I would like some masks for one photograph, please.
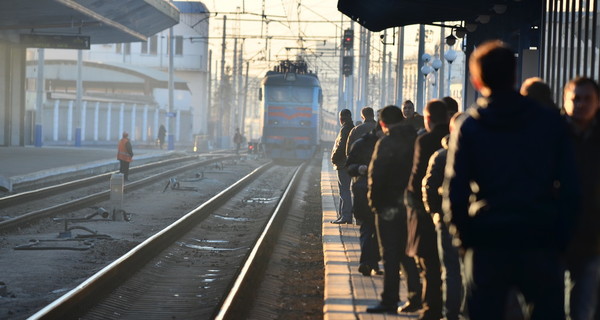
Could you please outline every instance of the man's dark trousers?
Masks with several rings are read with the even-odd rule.
[[[382,295],[382,304],[388,306],[396,306],[400,300],[399,297],[399,286],[400,278],[399,273],[401,264],[407,277],[408,297],[409,303],[419,306],[421,305],[421,296],[422,290],[420,282],[418,270],[414,259],[407,256],[405,251],[406,247],[407,236],[406,213],[398,213],[390,220],[385,220],[380,215],[376,215],[376,222],[383,254],[384,270],[384,289]]]

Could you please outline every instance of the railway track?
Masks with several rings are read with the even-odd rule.
[[[69,292],[36,313],[29,319],[49,319],[66,318],[99,319],[145,318],[150,319],[181,318],[204,318],[233,319],[247,313],[251,303],[252,290],[256,287],[285,218],[285,214],[304,171],[304,164],[291,172],[290,167],[273,166],[269,163],[260,167],[131,250],[123,256],[104,268]],[[266,198],[256,197],[257,191],[266,186],[282,191],[276,196]],[[281,186],[273,188],[273,181]]]
[[[0,198],[0,215],[10,215],[10,219],[0,221],[0,232],[5,233],[49,216],[66,213],[70,211],[87,207],[99,202],[109,199],[110,195],[108,188],[108,183],[113,172],[106,173],[20,193]],[[210,155],[208,159],[200,160],[199,156],[187,156],[158,161],[130,168],[130,175],[139,178],[135,181],[124,185],[124,192],[135,190],[186,171],[235,158],[233,155]],[[65,194],[71,195],[69,200],[65,201]]]

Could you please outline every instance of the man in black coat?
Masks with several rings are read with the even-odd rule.
[[[379,305],[367,308],[367,312],[396,314],[398,309],[399,295],[399,273],[401,263],[407,278],[408,296],[408,302],[407,306],[417,310],[421,308],[421,285],[419,281],[418,271],[414,259],[407,256],[405,251],[406,245],[406,209],[402,201],[402,197],[409,180],[416,132],[412,126],[403,124],[402,110],[395,106],[387,106],[381,112],[379,122],[385,134],[377,143],[368,170],[368,194],[369,204],[375,213],[376,225],[381,246],[384,265],[384,288]]]
[[[431,215],[426,212],[422,199],[422,181],[425,176],[429,159],[434,152],[441,148],[441,140],[449,133],[446,103],[440,100],[433,100],[427,103],[424,112],[425,127],[427,132],[416,139],[414,151],[413,165],[405,199],[407,207],[408,225],[407,254],[412,257],[418,257],[425,278],[424,309],[421,319],[439,320],[442,316],[441,268],[437,246],[437,236]]]
[[[425,209],[432,217],[435,224],[437,235],[437,243],[439,256],[442,267],[442,293],[445,309],[445,315],[446,320],[458,320],[461,313],[461,309],[463,294],[461,268],[460,258],[458,248],[452,244],[452,239],[447,226],[444,222],[445,218],[442,208],[442,194],[441,189],[444,178],[444,172],[446,164],[449,134],[442,139],[442,148],[436,151],[430,158],[426,174],[422,182],[422,196]],[[449,125],[451,133],[456,126],[457,118],[464,114],[459,112],[454,114],[451,119]],[[444,100],[447,105],[449,103]]]
[[[338,215],[336,220],[331,221],[331,223],[338,224],[352,224],[352,203],[350,187],[351,178],[345,168],[347,159],[346,154],[346,147],[349,134],[353,127],[354,127],[351,112],[349,109],[344,109],[339,112],[339,120],[342,127],[339,132],[335,141],[331,154],[331,159],[334,169],[337,170],[339,194],[340,194],[339,207]]]
[[[378,263],[380,259],[379,248],[376,236],[374,215],[369,205],[367,195],[368,190],[367,175],[368,168],[376,143],[383,134],[381,126],[377,125],[372,131],[364,135],[353,143],[350,148],[347,160],[347,170],[352,179],[351,189],[353,197],[353,210],[354,216],[360,223],[360,244],[361,252],[358,271],[365,276],[370,276],[372,271],[378,274],[380,273]],[[356,126],[351,132],[355,132]]]
[[[514,288],[518,289],[533,306],[531,319],[565,319],[564,304],[564,265],[562,261],[580,205],[576,166],[567,124],[558,112],[521,96],[514,88],[516,77],[516,59],[513,51],[500,41],[491,41],[479,45],[470,57],[469,66],[472,84],[483,96],[474,108],[469,109],[468,115],[451,134],[445,174],[443,206],[445,214],[449,215],[465,251],[465,265],[467,281],[467,308],[470,319],[503,319],[508,293]]]
[[[583,209],[574,234],[574,238],[569,247],[568,254],[568,264],[573,284],[570,303],[571,318],[575,320],[586,319],[598,319],[600,315],[599,291],[600,285],[600,90],[597,83],[592,78],[574,78],[564,88],[564,110],[571,129],[582,190]]]

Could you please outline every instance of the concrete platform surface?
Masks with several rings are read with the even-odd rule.
[[[358,270],[360,254],[359,235],[359,226],[354,224],[335,225],[329,222],[336,219],[339,200],[339,193],[337,183],[337,174],[331,165],[328,154],[324,154],[322,163],[321,184],[323,219],[322,233],[325,270],[324,315],[324,320],[391,319],[417,319],[418,313],[392,315],[372,314],[366,313],[366,307],[378,304],[383,288],[383,275],[363,276]],[[401,290],[400,295],[401,301],[406,301],[407,293],[406,283],[403,278],[400,285]],[[384,270],[381,262],[380,269]]]
[[[55,147],[45,146],[43,147],[0,147],[0,185],[5,186],[11,189],[13,185],[25,182],[33,181],[56,175],[66,174],[90,168],[99,167],[107,165],[114,165],[114,170],[118,170],[118,161],[116,158],[117,148]],[[136,149],[134,145],[134,157],[133,166],[151,158],[166,156],[174,151],[169,151],[157,149]]]

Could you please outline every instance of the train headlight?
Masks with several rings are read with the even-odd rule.
[[[269,125],[278,125],[279,123],[279,121],[277,120],[269,120]]]
[[[300,121],[300,125],[303,126],[309,126],[311,125],[311,121],[309,120],[302,120],[304,121]]]

